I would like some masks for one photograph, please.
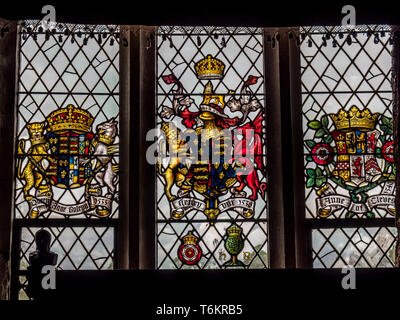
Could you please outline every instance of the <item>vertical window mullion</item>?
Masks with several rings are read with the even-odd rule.
[[[155,35],[157,28],[150,26],[140,26],[137,32],[137,48],[138,66],[135,70],[136,74],[136,78],[135,82],[137,86],[136,93],[139,88],[139,94],[134,100],[138,127],[137,128],[137,146],[133,146],[137,158],[136,175],[137,180],[134,184],[139,198],[138,206],[136,206],[137,213],[139,250],[138,265],[139,269],[155,269],[156,256],[155,231],[156,204],[155,195],[156,173],[156,166],[149,163],[146,157],[147,150],[154,141],[147,141],[146,136],[149,131],[155,128],[155,116],[154,112],[156,103],[156,46]]]
[[[393,46],[392,56],[393,62],[392,69],[393,75],[393,79],[392,83],[394,87],[393,90],[393,109],[394,131],[394,150],[395,162],[396,168],[400,168],[399,135],[400,100],[399,96],[400,80],[400,31],[399,26],[392,26]],[[395,265],[398,269],[400,266],[400,193],[396,193],[395,203],[396,213],[396,227],[398,232],[397,237],[395,263]],[[400,174],[397,173],[395,182],[397,190],[400,190]]]
[[[273,29],[264,29],[264,60],[265,92],[266,106],[265,110],[267,123],[266,124],[267,136],[272,138],[266,140],[267,146],[267,165],[266,174],[268,175],[269,231],[270,268],[285,268],[285,261],[286,251],[284,226],[285,220],[284,216],[283,173],[283,160],[284,156],[282,142],[282,120],[281,99],[280,54],[280,43],[274,39],[274,46],[272,39],[276,34],[277,30]]]
[[[9,279],[10,239],[11,228],[12,224],[13,190],[13,170],[14,130],[15,118],[14,109],[16,101],[15,97],[16,71],[16,66],[18,59],[16,55],[18,42],[17,37],[17,23],[15,22],[0,19],[0,28],[6,30],[0,40],[0,58],[1,62],[0,71],[0,85],[1,89],[0,96],[0,152],[1,156],[0,161],[0,192],[2,200],[0,219],[0,300],[9,298]]]
[[[290,70],[290,88],[291,126],[293,158],[292,164],[293,168],[293,209],[294,235],[295,248],[294,253],[296,261],[296,268],[310,267],[311,255],[311,248],[309,238],[307,232],[305,220],[305,210],[304,173],[304,162],[302,116],[301,76],[300,49],[298,40],[300,36],[298,27],[295,29],[289,29],[287,33],[289,54],[288,57],[288,66]]]

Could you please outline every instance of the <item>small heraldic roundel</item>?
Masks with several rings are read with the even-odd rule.
[[[189,231],[187,235],[183,238],[182,243],[178,249],[178,256],[182,263],[188,265],[193,265],[197,263],[201,258],[202,254],[201,248],[198,246],[197,241],[198,243],[198,238],[193,235],[191,231]]]

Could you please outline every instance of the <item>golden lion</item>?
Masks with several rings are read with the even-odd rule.
[[[182,161],[182,157],[186,157],[187,154],[183,147],[186,141],[182,140],[180,130],[172,123],[166,123],[162,122],[161,128],[165,134],[166,138],[166,141],[170,148],[170,152],[174,155],[170,157],[170,162],[164,171],[160,160],[158,162],[158,170],[159,174],[163,176],[165,181],[165,193],[169,201],[173,201],[177,197],[171,194],[171,190],[174,183],[180,188],[182,192],[187,192],[191,190],[192,186],[188,184],[188,181],[186,181],[186,175],[188,172],[188,168],[185,166],[180,166]]]
[[[27,125],[30,137],[31,145],[27,153],[28,157],[28,161],[21,173],[21,167],[22,159],[18,157],[17,170],[18,179],[22,179],[25,181],[25,185],[23,189],[25,200],[31,200],[32,196],[28,193],[34,186],[35,190],[41,187],[46,190],[50,188],[44,186],[40,186],[43,180],[44,169],[42,165],[42,161],[46,156],[49,147],[43,135],[44,123],[33,123]],[[25,151],[25,144],[26,140],[22,139],[18,141],[18,154],[23,155]]]

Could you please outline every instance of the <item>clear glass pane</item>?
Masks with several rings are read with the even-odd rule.
[[[361,228],[351,229],[347,228],[327,229],[316,229],[312,231],[313,265],[316,268],[342,268],[346,266],[350,266],[366,268],[371,267],[394,267],[395,261],[395,254],[397,231],[395,227],[377,227],[375,228]],[[321,232],[328,230],[330,233]]]
[[[83,228],[73,227],[53,227],[44,229],[51,233],[51,245],[50,250],[58,255],[56,267],[59,270],[104,270],[113,269],[114,241],[114,228],[108,227],[87,227]],[[20,270],[25,270],[29,265],[29,255],[36,251],[35,234],[42,228],[23,228],[21,235]]]

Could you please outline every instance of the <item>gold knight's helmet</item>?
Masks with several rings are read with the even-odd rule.
[[[224,95],[218,95],[214,94],[212,84],[209,80],[205,87],[204,92],[204,97],[203,101],[200,106],[200,109],[202,112],[199,117],[203,120],[210,120],[215,119],[215,115],[225,118],[228,116],[223,113],[223,109],[225,105],[224,99]]]

